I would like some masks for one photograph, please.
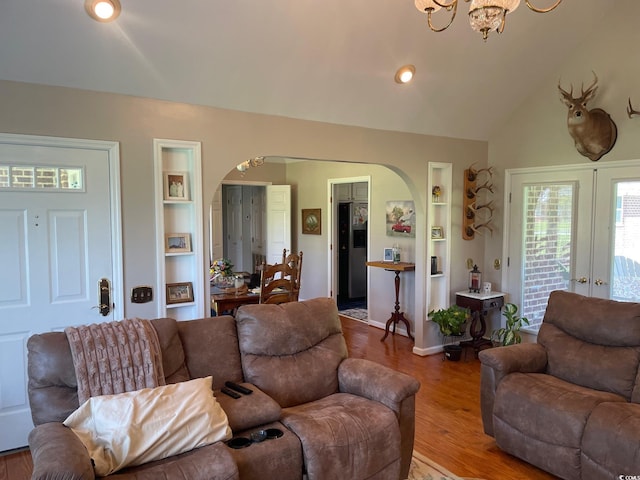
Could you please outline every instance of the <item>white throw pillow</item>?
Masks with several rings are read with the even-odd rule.
[[[212,376],[179,383],[119,394],[92,397],[71,414],[64,422],[83,442],[95,464],[95,471],[98,476],[106,476],[126,466],[133,466],[168,457],[219,441],[232,438],[227,417],[212,393]]]

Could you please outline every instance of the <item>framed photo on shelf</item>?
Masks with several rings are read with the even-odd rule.
[[[384,252],[383,261],[388,262],[392,262],[393,260],[393,249],[391,248],[384,248]]]
[[[435,226],[431,227],[431,238],[434,239],[444,239],[444,235],[443,228],[440,226]]]
[[[192,282],[183,282],[181,283],[170,283],[166,285],[166,304],[171,304],[188,303],[194,301],[193,288]]]
[[[165,253],[183,253],[192,251],[191,245],[190,234],[188,233],[166,233],[165,236]]]
[[[164,200],[179,201],[189,201],[189,191],[188,172],[164,172],[163,178],[164,178],[163,186],[164,192]]]
[[[321,209],[302,209],[302,234],[308,234],[321,235]]]

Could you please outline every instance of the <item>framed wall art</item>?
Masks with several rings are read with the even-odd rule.
[[[321,235],[321,209],[302,209],[302,234],[310,234]]]
[[[387,236],[400,236],[404,237],[415,238],[415,210],[413,201],[387,201],[385,214],[386,228],[386,232]]]
[[[165,236],[165,253],[184,253],[192,251],[191,245],[190,234],[188,233],[166,233]]]
[[[444,239],[444,235],[443,228],[440,226],[435,226],[431,227],[431,238],[434,239]]]
[[[164,172],[163,177],[164,181],[163,189],[164,187],[164,200],[179,201],[189,201],[189,193],[188,172]]]
[[[170,283],[166,285],[166,304],[171,304],[188,303],[194,301],[193,288],[192,282],[183,282],[181,283]]]

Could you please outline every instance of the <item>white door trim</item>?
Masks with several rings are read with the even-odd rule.
[[[112,235],[112,250],[111,254],[113,261],[111,280],[112,284],[112,300],[115,305],[113,309],[113,318],[120,319],[124,318],[124,298],[122,236],[120,181],[120,167],[119,146],[118,142],[29,135],[0,133],[0,144],[85,149],[103,151],[107,153],[109,161],[110,220]]]

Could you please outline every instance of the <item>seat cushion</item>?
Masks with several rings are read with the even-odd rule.
[[[550,375],[535,373],[528,374],[512,373],[504,378],[497,388],[494,406],[493,423],[496,442],[499,448],[560,477],[567,479],[580,479],[580,449],[583,432],[590,414],[597,405],[604,402],[625,402],[624,398],[616,394],[594,390],[569,383]]]
[[[319,400],[301,405],[284,409],[282,423],[294,432],[301,439],[306,470],[309,480],[339,479],[400,478],[400,434],[397,419],[392,410],[377,402],[349,394],[338,393]]]
[[[612,403],[606,402],[599,405],[594,409],[586,425],[582,442],[582,478],[586,480],[606,478],[616,478],[620,475],[632,475],[640,473],[640,405],[633,403],[626,403],[618,402]]]

